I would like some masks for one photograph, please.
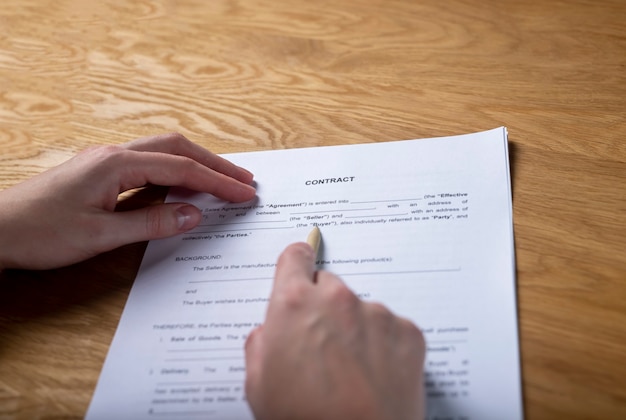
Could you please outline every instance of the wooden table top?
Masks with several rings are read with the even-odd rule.
[[[460,134],[507,125],[511,151],[521,356],[526,419],[626,418],[626,3],[622,0],[502,0],[351,0],[324,2],[301,0],[142,0],[130,2],[104,0],[4,0],[0,12],[0,188],[5,188],[61,162],[90,145],[120,143],[139,136],[176,131],[218,153],[395,140]],[[79,418],[84,415],[146,244],[134,244],[67,268],[42,272],[7,271],[0,280],[0,418]]]

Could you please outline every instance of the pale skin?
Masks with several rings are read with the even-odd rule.
[[[315,256],[312,247],[305,243],[296,243],[287,247],[278,260],[271,297],[264,324],[251,332],[246,344],[246,394],[256,419],[369,419],[386,420],[419,419],[423,417],[423,397],[422,370],[425,348],[424,339],[419,329],[408,320],[395,316],[381,304],[363,302],[334,274],[324,271],[315,271]]]
[[[251,332],[246,343],[246,394],[255,417],[261,419],[423,419],[423,399],[422,376],[425,348],[424,339],[419,329],[409,321],[393,314],[381,304],[361,301],[336,275],[314,269],[315,254],[307,243],[296,243],[287,247],[278,260],[272,293],[264,324]],[[0,268],[49,269],[76,263],[126,244],[172,236],[194,228],[201,220],[201,211],[188,203],[158,204],[124,212],[115,211],[120,192],[151,184],[183,187],[211,194],[231,202],[244,202],[255,198],[252,173],[200,147],[178,133],[141,138],[118,146],[102,146],[89,149],[60,165],[0,193]]]
[[[48,269],[72,264],[126,244],[171,236],[195,227],[201,219],[201,213],[196,207],[183,203],[168,203],[126,212],[114,212],[119,193],[148,184],[178,186],[209,193],[229,201],[241,202],[253,199],[256,191],[250,184],[253,178],[251,173],[208,151],[178,134],[167,134],[138,139],[119,146],[100,146],[85,150],[66,162],[11,188],[0,192],[0,268]]]

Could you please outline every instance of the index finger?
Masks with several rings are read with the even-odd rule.
[[[273,290],[273,294],[293,284],[313,285],[313,281],[315,273],[315,260],[316,256],[312,247],[308,243],[300,242],[289,245],[280,255],[277,264],[275,274]]]
[[[110,165],[106,165],[109,173],[116,174],[121,192],[123,191],[148,184],[185,187],[191,190],[210,193],[222,199],[234,202],[241,202],[253,199],[255,195],[255,189],[251,186],[205,166],[188,157],[156,152],[140,152],[132,150],[127,150],[110,156]]]
[[[123,147],[129,150],[148,152],[157,152],[182,156],[192,159],[203,165],[246,184],[250,184],[253,179],[253,174],[247,170],[213,153],[201,146],[189,140],[181,134],[177,133],[164,134],[140,138],[134,140],[124,144]]]

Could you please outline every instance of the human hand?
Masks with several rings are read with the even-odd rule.
[[[176,133],[141,138],[119,146],[101,146],[88,149],[62,164],[11,188],[0,192],[0,268],[19,268],[42,269],[58,267],[77,262],[130,243],[172,236],[195,227],[201,221],[201,211],[194,206],[183,203],[168,203],[122,212],[114,212],[120,192],[150,184],[185,187],[193,190],[210,193],[228,201],[241,202],[253,199],[256,191],[250,184],[254,176],[249,172],[191,142],[181,135]]]
[[[315,255],[311,247],[303,242],[289,246],[280,257],[277,264],[274,285],[264,324],[251,332],[246,342],[246,392],[248,401],[255,416],[258,420],[271,419],[421,419],[424,414],[423,384],[422,380],[425,346],[423,335],[417,327],[406,319],[397,317],[380,304],[361,301],[337,276],[325,271],[314,272]]]

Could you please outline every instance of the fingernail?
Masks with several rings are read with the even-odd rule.
[[[248,185],[244,184],[243,188],[245,192],[251,195],[256,195],[256,189],[254,186],[250,185]]]
[[[197,214],[196,210],[191,206],[183,206],[176,209],[176,214],[178,225],[178,230],[185,231],[195,227],[196,223],[194,216]]]

